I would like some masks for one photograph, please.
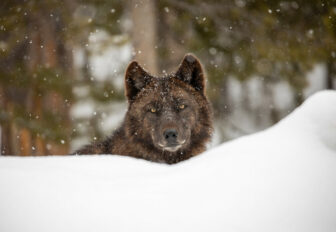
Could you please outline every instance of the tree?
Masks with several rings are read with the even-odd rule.
[[[132,0],[129,5],[132,17],[132,21],[133,25],[131,34],[134,51],[134,58],[147,69],[154,74],[158,74],[158,66],[157,62],[158,58],[156,49],[157,45],[157,21],[156,4],[154,0]]]

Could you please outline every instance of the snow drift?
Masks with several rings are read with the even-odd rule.
[[[172,166],[152,163],[127,157],[111,156],[57,157],[26,158],[0,157],[0,231],[6,232],[17,231],[33,232],[58,231],[226,231],[336,231],[336,91],[325,91],[314,95],[290,115],[279,123],[268,130],[224,144],[190,160]]]

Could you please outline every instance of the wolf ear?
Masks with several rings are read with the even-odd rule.
[[[197,90],[204,94],[205,92],[205,80],[204,73],[202,67],[202,66],[199,61],[194,55],[190,54],[186,54],[178,70],[175,75],[177,78],[189,84]]]
[[[151,78],[150,74],[148,74],[135,60],[128,65],[125,76],[125,94],[129,101],[132,101],[140,90],[145,87],[146,84],[148,84]]]

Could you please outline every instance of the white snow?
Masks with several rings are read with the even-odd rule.
[[[324,91],[314,95],[290,115],[272,128],[222,145],[192,159],[175,165],[158,164],[126,157],[112,156],[42,157],[26,158],[0,157],[0,231],[8,232],[81,231],[246,231],[293,231],[297,232],[322,231],[336,231],[336,91]]]

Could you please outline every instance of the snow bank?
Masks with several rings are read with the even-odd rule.
[[[224,144],[188,161],[171,166],[147,162],[126,157],[112,156],[56,157],[30,158],[18,158],[8,157],[0,158],[0,231],[7,232],[16,231],[35,232],[56,231],[222,231],[303,231],[336,231],[336,91],[325,91],[314,95],[290,115],[275,126],[265,131]]]

